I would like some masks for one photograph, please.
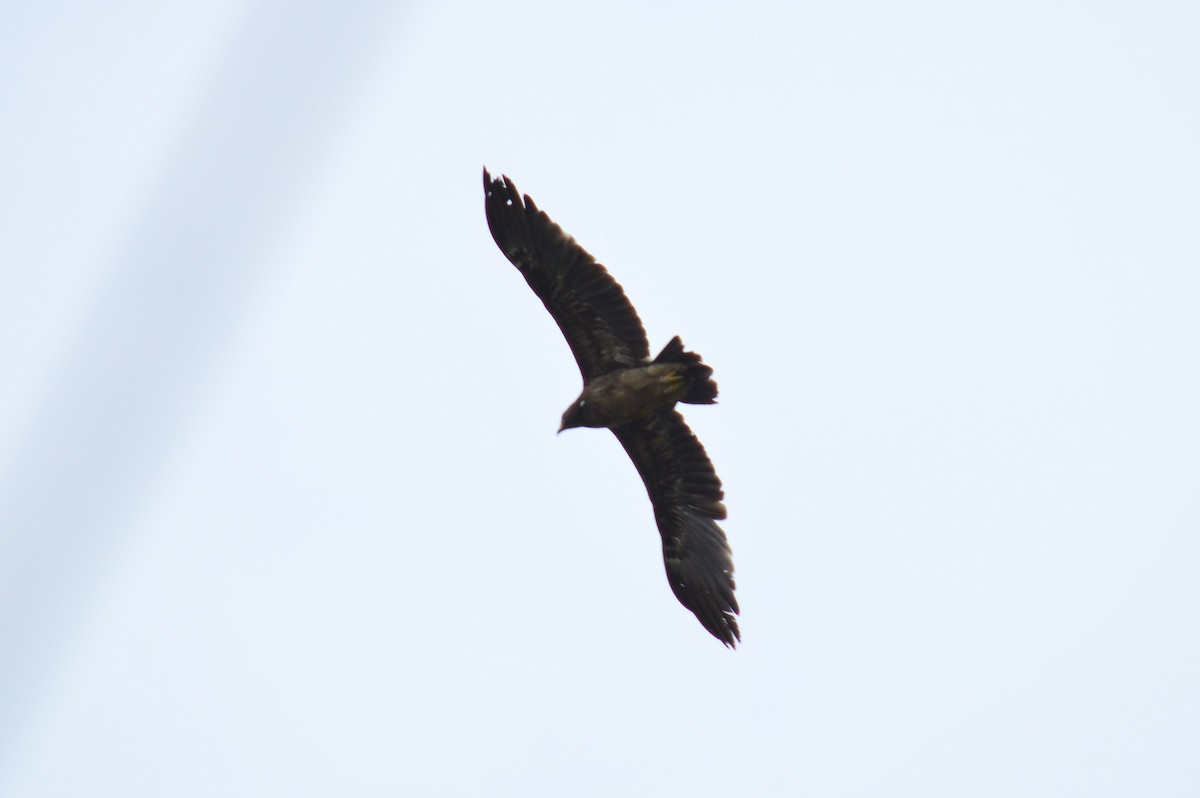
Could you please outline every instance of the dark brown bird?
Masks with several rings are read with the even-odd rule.
[[[585,384],[581,395],[563,414],[560,430],[581,426],[610,428],[623,446],[645,482],[661,537],[668,581],[677,598],[709,632],[731,648],[740,640],[730,546],[718,522],[726,517],[721,483],[704,449],[675,407],[676,403],[714,404],[718,392],[710,369],[697,354],[686,351],[677,336],[652,361],[643,325],[623,290],[612,276],[512,183],[506,176],[495,179],[483,170],[486,215],[490,231],[500,250],[518,269],[559,326],[577,360]]]

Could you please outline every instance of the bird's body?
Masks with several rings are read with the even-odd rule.
[[[565,415],[562,429],[580,426],[616,428],[626,422],[650,416],[674,406],[683,396],[688,387],[680,367],[672,365],[649,365],[641,368],[632,368],[603,375],[587,385],[579,397]]]
[[[673,408],[676,402],[715,403],[716,386],[710,379],[711,369],[701,364],[698,357],[683,351],[680,339],[676,337],[654,362],[611,371],[586,383],[580,396],[564,413],[561,430],[574,427],[606,427],[614,429],[629,421],[643,419]],[[666,358],[695,357],[695,364]]]
[[[576,427],[606,427],[612,430],[630,457],[647,487],[660,533],[669,584],[675,594],[710,633],[732,648],[740,638],[732,561],[726,537],[716,521],[726,518],[721,484],[704,449],[675,408],[677,403],[714,404],[718,388],[711,378],[712,370],[676,336],[652,361],[642,323],[618,283],[525,195],[523,199],[507,176],[494,180],[484,169],[485,207],[489,228],[499,248],[519,270],[560,327],[577,360],[585,385],[580,395],[563,414],[561,430]]]

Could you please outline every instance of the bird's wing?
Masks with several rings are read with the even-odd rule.
[[[740,611],[734,594],[735,586],[730,548],[724,533],[716,521],[726,518],[721,483],[702,445],[676,410],[668,410],[648,418],[625,423],[612,430],[634,463],[647,488],[661,536],[668,581],[678,600],[695,614],[707,631],[732,648],[741,639],[735,615]]]
[[[558,324],[576,359],[585,381],[618,368],[635,366],[649,356],[645,331],[637,314],[621,287],[609,273],[526,196],[522,199],[512,181],[506,175],[494,180],[485,169],[483,173],[486,215],[490,231],[499,248],[518,269]]]

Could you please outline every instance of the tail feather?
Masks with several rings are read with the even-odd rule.
[[[686,367],[684,375],[689,382],[688,392],[680,401],[691,404],[712,404],[716,402],[717,392],[717,384],[711,378],[713,369],[703,363],[700,356],[693,352],[685,351],[680,337],[676,336],[670,341],[653,361],[656,364],[676,363]]]

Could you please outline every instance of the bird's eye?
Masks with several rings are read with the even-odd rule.
[[[586,405],[586,400],[580,400],[578,404],[579,407],[584,407],[582,406]]]

